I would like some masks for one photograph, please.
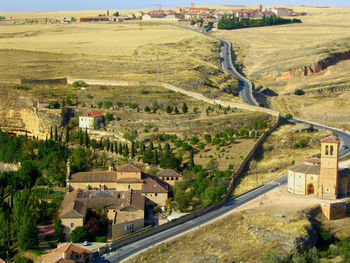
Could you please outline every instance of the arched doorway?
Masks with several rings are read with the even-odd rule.
[[[309,184],[307,188],[307,195],[315,194],[314,193],[314,188],[313,184]]]

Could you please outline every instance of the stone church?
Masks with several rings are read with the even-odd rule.
[[[346,169],[338,170],[339,146],[339,139],[335,136],[327,136],[321,140],[321,158],[315,157],[308,159],[302,163],[290,167],[288,171],[288,192],[298,195],[313,195],[318,198],[323,199],[336,199],[340,196],[344,196],[350,193],[350,170]]]

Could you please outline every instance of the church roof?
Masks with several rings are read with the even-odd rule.
[[[166,183],[161,182],[155,178],[151,177],[152,176],[148,176],[144,178],[144,182],[145,182],[142,187],[142,192],[145,193],[168,193],[169,190],[168,189],[167,185],[164,184]]]
[[[117,168],[117,172],[141,172],[141,169],[132,164],[128,164],[130,163],[126,164]]]
[[[332,135],[330,136],[328,136],[322,139],[321,140],[322,143],[339,143],[339,140],[336,136]]]
[[[306,163],[314,165],[320,165],[321,163],[321,162],[320,158],[316,157],[312,157],[310,158],[305,160],[305,164]]]
[[[308,174],[320,174],[320,167],[319,165],[315,165],[306,163],[299,163],[301,164],[297,164],[289,168],[289,170],[294,172]]]
[[[113,171],[102,171],[100,172],[81,172],[73,174],[71,176],[70,182],[116,182],[117,180],[117,172]]]
[[[87,205],[83,202],[79,201],[86,196],[86,194],[82,189],[78,189],[66,194],[61,206],[62,208],[60,215],[61,218],[84,218],[86,214],[87,209]]]

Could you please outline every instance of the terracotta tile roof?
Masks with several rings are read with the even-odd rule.
[[[0,263],[6,263],[6,261],[5,261],[0,258]]]
[[[181,177],[183,176],[172,169],[164,169],[159,172],[157,174],[158,177]]]
[[[130,163],[123,165],[117,168],[117,172],[141,172],[141,169],[138,167],[132,164],[128,164]]]
[[[162,182],[156,178],[151,177],[150,175],[146,175],[145,179],[144,177],[144,182],[145,182],[142,188],[142,192],[145,193],[167,193],[169,192],[168,187],[164,182]]]
[[[335,136],[331,135],[332,136],[328,136],[322,139],[321,140],[322,143],[339,143],[339,139]]]
[[[86,194],[82,189],[78,189],[66,194],[61,206],[62,208],[60,215],[61,218],[81,218],[85,217],[87,209],[87,205],[84,202],[80,201]]]
[[[76,263],[76,261],[74,260],[68,259],[64,259],[62,258],[55,262],[56,263]]]
[[[43,255],[41,255],[42,260],[45,260],[45,262],[58,262],[62,257],[63,253],[71,253],[73,252],[77,254],[81,255],[85,253],[87,254],[91,254],[93,252],[91,251],[80,247],[71,243],[68,243],[68,244],[61,246],[52,250],[47,254]],[[57,259],[57,261],[54,260]]]
[[[320,174],[320,166],[316,165],[309,164],[305,163],[300,163],[302,164],[297,164],[289,168],[289,170],[294,172],[308,174]]]
[[[143,183],[144,181],[142,179],[136,178],[121,178],[116,181],[119,183]]]
[[[113,171],[105,171],[103,172],[81,172],[73,174],[71,176],[70,182],[116,182],[117,180],[117,172]]]
[[[82,117],[95,117],[93,118],[100,117],[104,117],[104,114],[103,113],[96,110],[91,110],[89,111],[88,112],[88,113],[84,115],[79,115]]]
[[[305,163],[316,165],[320,165],[321,163],[321,162],[320,158],[316,157],[312,157],[310,158],[306,160],[305,159]]]

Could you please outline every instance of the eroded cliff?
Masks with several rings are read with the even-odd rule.
[[[22,96],[21,94],[15,92],[1,93],[0,100],[0,128],[5,132],[16,135],[26,135],[32,137],[34,136],[44,140],[49,133],[50,127],[55,125],[59,126],[61,121],[61,110],[50,110],[48,109],[38,110],[36,106],[36,99]]]

